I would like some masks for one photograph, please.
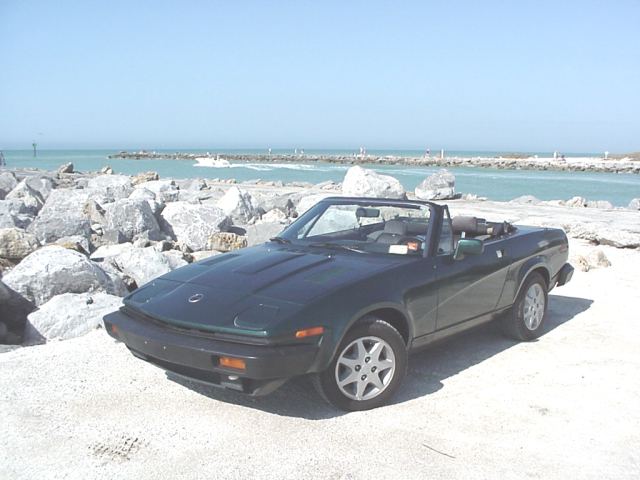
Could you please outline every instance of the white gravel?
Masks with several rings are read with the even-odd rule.
[[[167,379],[162,371],[136,359],[99,329],[81,338],[0,353],[0,479],[218,478],[329,479],[534,478],[640,478],[640,338],[638,324],[640,252],[602,247],[613,266],[575,274],[573,282],[552,293],[546,334],[536,342],[517,344],[504,338],[490,325],[411,357],[409,373],[393,405],[368,412],[343,414],[321,403],[307,379],[294,380],[269,397],[250,398],[210,388],[188,387]],[[572,253],[586,253],[595,247],[572,241]]]

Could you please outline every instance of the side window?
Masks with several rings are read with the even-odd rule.
[[[443,221],[438,244],[437,255],[447,255],[453,253],[453,235],[450,217],[449,214],[448,209],[445,208],[443,217]]]

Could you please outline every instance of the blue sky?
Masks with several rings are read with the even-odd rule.
[[[292,1],[151,1],[121,2],[0,0],[0,149],[28,147],[34,138],[44,148],[143,148],[232,147],[393,148],[591,152],[640,150],[640,1],[426,1],[422,2]]]

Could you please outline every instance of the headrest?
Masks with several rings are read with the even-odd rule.
[[[476,217],[468,216],[457,216],[452,218],[452,228],[455,233],[468,232],[472,233],[476,231],[478,223],[478,219]]]
[[[407,230],[407,226],[405,222],[398,220],[390,220],[385,223],[384,229],[384,233],[392,234],[397,235],[406,235]]]

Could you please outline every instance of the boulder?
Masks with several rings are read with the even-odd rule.
[[[193,262],[197,262],[215,256],[220,255],[222,252],[215,250],[203,250],[205,251],[200,251],[194,252],[190,254],[193,260]]]
[[[82,254],[59,246],[46,246],[32,253],[25,258],[2,279],[6,285],[37,305],[41,305],[56,295],[69,292],[74,293],[82,293],[97,290],[116,295],[123,295],[127,292],[123,285],[114,283],[110,277],[95,263]]]
[[[110,175],[113,174],[113,170],[111,166],[108,165],[100,169],[99,173],[102,174]]]
[[[91,222],[84,210],[85,204],[89,198],[89,194],[84,190],[62,189],[57,189],[52,191],[36,219],[28,226],[28,231],[36,236],[41,244],[50,243],[60,238],[77,235],[89,238]]]
[[[157,172],[150,171],[148,172],[144,172],[138,174],[132,178],[131,183],[135,186],[146,182],[158,180],[159,176]]]
[[[160,229],[156,219],[149,205],[146,200],[134,200],[126,198],[105,205],[105,230],[116,230],[121,232],[125,241],[130,241],[136,236],[145,232],[149,232],[149,238],[157,240],[161,239]]]
[[[347,196],[391,198],[405,198],[406,196],[404,188],[398,180],[393,177],[377,173],[372,170],[366,169],[359,166],[352,166],[347,172],[344,178],[342,186],[342,193]]]
[[[37,249],[39,245],[35,236],[31,234],[27,233],[23,230],[15,228],[0,228],[0,258],[3,258],[15,261],[19,261],[30,254]]]
[[[55,241],[54,244],[62,247],[68,249],[76,251],[85,255],[89,255],[91,248],[89,240],[85,237],[79,235],[63,237]]]
[[[455,198],[455,176],[446,169],[442,169],[426,178],[416,187],[414,192],[416,197],[421,200],[438,200]]]
[[[21,199],[8,199],[6,200],[0,200],[0,228],[27,228],[32,222],[34,217],[28,214],[28,210]]]
[[[64,164],[63,164],[58,167],[57,172],[59,174],[69,174],[74,172],[74,167],[73,163],[69,162]]]
[[[284,230],[285,226],[278,222],[266,223],[247,226],[246,228],[247,246],[251,246],[261,244],[278,235]]]
[[[597,249],[590,252],[588,256],[588,260],[591,267],[598,268],[606,268],[611,266],[611,263],[601,249]]]
[[[235,186],[231,186],[227,191],[223,197],[217,202],[217,206],[227,215],[231,216],[233,219],[237,219],[241,221],[247,221],[255,215],[255,206],[253,205],[252,198],[250,193],[242,190]]]
[[[18,181],[15,176],[12,172],[0,172],[0,200],[3,200],[9,192],[15,188],[18,183]]]
[[[160,253],[167,261],[171,270],[187,265],[188,263],[184,258],[182,253],[176,250],[169,250]]]
[[[5,199],[14,199],[22,201],[27,214],[36,216],[37,214],[44,204],[44,200],[40,192],[30,187],[26,180],[22,180],[13,190],[6,195]]]
[[[566,206],[571,207],[587,207],[588,202],[587,201],[584,197],[576,196],[574,196],[565,203]]]
[[[133,248],[127,249],[115,257],[110,260],[122,273],[133,279],[138,288],[155,278],[171,271],[172,269],[170,262],[162,253],[158,252],[151,246],[146,248]]]
[[[24,180],[27,185],[34,190],[36,190],[45,201],[51,192],[56,186],[55,180],[50,176],[42,174],[27,176]]]
[[[186,245],[191,249],[196,251],[205,249],[208,240],[211,235],[218,232],[227,230],[231,225],[231,220],[222,210],[216,207],[208,205],[199,205],[186,202],[172,202],[165,207],[161,214],[161,221],[162,229],[174,239]]]
[[[285,223],[288,221],[288,217],[286,213],[282,210],[278,208],[274,208],[263,214],[260,219],[257,223],[263,223],[265,222],[270,223],[274,222]]]
[[[34,305],[1,281],[0,282],[0,304],[2,308],[0,308],[0,325],[4,326],[2,334],[0,337],[0,344],[20,344],[23,340],[23,336],[27,319],[27,315],[35,309]]]
[[[247,246],[247,238],[231,232],[218,232],[210,236],[206,246],[206,250],[217,250],[221,252],[226,252],[243,248]]]
[[[142,187],[138,187],[140,188],[135,188],[128,198],[131,200],[143,200],[148,203],[151,210],[154,215],[158,215],[162,209],[164,205],[156,200],[156,194],[150,190]]]
[[[163,203],[173,202],[178,200],[179,194],[179,190],[176,186],[174,180],[154,180],[137,184],[135,188],[144,188],[153,192],[156,196],[156,201]]]
[[[132,243],[123,243],[119,244],[109,245],[104,245],[99,247],[90,255],[90,259],[95,261],[99,261],[113,257],[117,256],[133,247]]]
[[[64,340],[81,336],[102,325],[102,320],[105,315],[116,310],[123,304],[120,297],[99,292],[91,293],[66,293],[55,296],[39,307],[39,309],[29,314],[25,330],[25,343],[34,344],[55,339]]]
[[[587,203],[587,207],[592,208],[609,209],[613,209],[614,207],[612,203],[608,201],[602,200],[597,200],[595,201],[588,201]]]
[[[111,202],[120,199],[127,198],[133,190],[133,187],[129,176],[121,175],[98,175],[89,179],[86,189],[92,191],[92,197],[98,198],[101,203]]]
[[[322,200],[331,196],[333,196],[329,194],[317,194],[311,195],[302,196],[299,200],[296,205],[296,211],[298,215],[302,215],[308,210]]]
[[[640,198],[635,198],[631,200],[628,206],[629,209],[636,210],[640,210]]]
[[[132,239],[126,237],[120,230],[116,229],[111,229],[107,230],[104,230],[102,234],[101,240],[101,245],[109,245],[118,244],[126,242]]]
[[[96,224],[103,225],[106,223],[105,216],[105,211],[103,207],[93,199],[88,199],[83,207],[83,211],[89,219],[92,224]]]

